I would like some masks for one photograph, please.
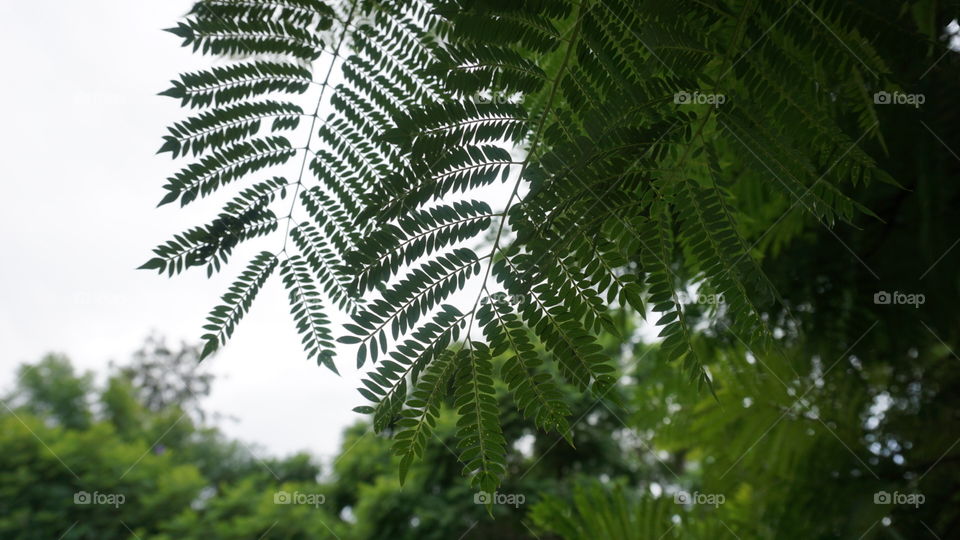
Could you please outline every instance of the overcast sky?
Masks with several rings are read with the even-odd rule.
[[[190,0],[88,1],[34,0],[0,2],[0,46],[5,53],[0,98],[5,108],[0,139],[2,191],[0,198],[0,241],[5,253],[0,271],[0,392],[11,389],[15,367],[52,351],[67,353],[78,366],[103,373],[109,360],[125,361],[153,329],[175,343],[182,339],[196,341],[208,311],[245,262],[239,255],[223,274],[208,281],[202,271],[168,279],[134,269],[148,258],[152,247],[184,229],[210,220],[212,207],[180,209],[173,205],[156,210],[165,178],[175,169],[169,155],[155,156],[167,124],[184,116],[177,101],[158,95],[178,73],[205,67],[211,61],[179,47],[179,39],[160,29],[173,26],[190,5]],[[276,455],[306,449],[325,458],[337,450],[342,428],[361,417],[349,411],[361,402],[352,355],[337,362],[345,377],[339,378],[304,357],[279,280],[274,279],[263,292],[225,350],[206,366],[219,377],[206,408],[238,418],[221,426],[229,434],[261,445]]]

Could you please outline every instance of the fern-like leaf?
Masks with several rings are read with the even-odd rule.
[[[222,304],[215,307],[207,318],[207,324],[203,328],[209,332],[203,336],[205,343],[201,353],[201,359],[208,356],[224,344],[232,335],[236,325],[249,310],[255,298],[266,281],[277,267],[278,261],[274,255],[268,252],[262,252],[252,260],[245,271],[241,273],[225,294],[221,298]]]

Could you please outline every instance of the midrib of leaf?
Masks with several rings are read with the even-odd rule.
[[[239,311],[244,308],[243,304],[246,297],[248,297],[251,289],[259,286],[259,280],[263,275],[272,273],[274,267],[278,264],[278,260],[275,255],[270,254],[270,258],[265,263],[262,267],[258,268],[256,272],[252,277],[247,288],[243,291],[237,293],[229,292],[227,294],[234,294],[237,300],[234,304],[223,318],[226,321],[232,321],[236,322],[236,316]],[[226,324],[224,327],[218,330],[218,337],[222,339],[226,337]]]
[[[304,317],[309,323],[310,331],[317,340],[317,347],[319,350],[319,343],[323,328],[316,325],[313,315],[315,314],[307,307],[307,303],[315,300],[307,296],[304,291],[302,282],[295,263],[290,262],[288,266],[293,277],[293,281],[296,287],[299,301],[303,307],[304,311]],[[322,362],[335,373],[339,375],[335,365],[333,362],[326,361]],[[290,261],[289,257],[286,261]],[[306,261],[301,259],[304,263]]]
[[[590,365],[582,355],[576,346],[569,339],[566,333],[558,330],[557,334],[566,344],[570,349],[573,355],[585,369],[587,373],[587,380],[585,381],[580,377],[575,374],[571,373],[582,384],[588,388],[593,371],[590,367]],[[540,299],[540,295],[531,290],[530,296],[534,299],[554,327],[558,329],[562,329],[561,324],[556,320],[546,304]],[[513,264],[507,256],[503,260],[515,271],[519,270]],[[521,273],[517,272],[518,276]]]
[[[757,318],[765,332],[771,332],[762,317],[759,309],[754,303],[743,286],[742,282],[736,275],[736,270],[722,248],[717,242],[712,230],[709,226],[701,202],[695,194],[690,193],[690,187],[684,186],[690,194],[690,200],[699,222],[704,231],[704,234],[714,254],[724,267],[724,273],[720,277],[722,280],[726,275],[731,275],[731,281],[750,308],[757,316]]]
[[[494,116],[468,120],[464,120],[447,124],[433,128],[426,129],[421,132],[421,136],[450,130],[455,127],[459,127],[468,126],[481,123],[497,121],[502,122],[512,122],[523,123],[528,119],[507,115],[494,115]]]
[[[466,318],[468,314],[463,314],[452,322],[447,329],[441,330],[436,337],[429,342],[423,349],[423,352],[416,358],[412,359],[409,365],[401,372],[399,372],[399,376],[396,380],[396,383],[391,386],[383,397],[377,402],[376,409],[378,410],[394,396],[397,395],[399,385],[413,370],[421,360],[423,355],[428,353],[444,336],[444,334],[458,325]]]
[[[621,277],[614,268],[610,267],[597,245],[589,237],[586,232],[580,229],[581,234],[586,242],[590,245],[591,249],[596,255],[597,259],[604,268],[606,272],[621,289],[625,289],[626,286],[621,279]]]
[[[304,38],[285,34],[265,31],[241,31],[234,32],[225,31],[213,32],[197,32],[197,36],[204,38],[231,39],[241,39],[247,37],[275,39],[297,45],[313,47],[318,44],[309,41]]]
[[[297,243],[299,238],[301,243],[308,245],[316,255],[313,259],[317,265],[322,266],[332,277],[330,281],[336,284],[335,288],[338,289],[340,296],[349,300],[349,304],[355,305],[355,303],[351,298],[350,293],[336,273],[334,267],[321,252],[322,246],[316,244],[308,233],[302,232],[299,227],[293,230],[294,242]],[[303,253],[305,261],[312,266],[310,257]]]
[[[446,361],[442,367],[441,371],[437,374],[438,378],[435,384],[431,385],[430,391],[424,400],[426,403],[422,409],[420,415],[416,418],[417,424],[413,434],[410,438],[410,446],[403,456],[415,455],[415,447],[416,439],[423,427],[427,422],[427,418],[430,413],[430,407],[433,401],[442,390],[447,379],[450,369],[455,367],[456,362],[454,357]]]
[[[208,135],[213,132],[227,129],[248,123],[257,122],[270,118],[287,117],[299,116],[302,117],[307,115],[301,112],[300,113],[287,111],[274,111],[266,113],[254,113],[249,116],[243,117],[232,121],[217,125],[211,126],[191,134],[179,137],[179,140],[189,142],[198,138]]]
[[[510,329],[504,321],[500,312],[495,308],[490,309],[495,315],[509,342],[517,357],[517,360],[521,367],[521,370],[528,382],[530,389],[537,396],[537,400],[542,406],[550,411],[551,419],[557,416],[552,405],[543,393],[540,386],[530,372],[515,341]]]
[[[495,161],[486,161],[476,164],[465,166],[447,171],[437,175],[434,179],[435,181],[433,182],[415,185],[414,187],[419,187],[437,183],[442,180],[450,176],[479,168],[502,165],[520,165],[524,162],[518,162],[510,160],[497,160]],[[412,192],[412,189],[403,192],[404,195]]]
[[[671,287],[671,298],[675,305],[681,332],[683,333],[684,339],[684,345],[687,349],[687,354],[692,355],[693,357],[694,366],[698,372],[699,380],[706,382],[711,393],[716,399],[716,394],[712,386],[712,382],[706,375],[695,352],[692,347],[692,341],[683,304],[680,301],[677,291],[675,287]],[[658,261],[663,267],[666,275],[676,276],[665,261],[668,261],[670,256],[668,246],[663,235],[663,230],[657,229],[657,247],[660,251],[660,255]],[[655,221],[653,226],[658,227],[661,225]]]
[[[249,7],[262,7],[271,6],[302,13],[307,14],[325,15],[330,16],[317,10],[280,0],[265,1],[263,0],[256,1],[252,0],[247,1],[235,0],[226,1],[222,0],[206,0],[204,4],[217,5],[228,7],[240,6]]]
[[[469,327],[468,332],[467,339],[470,344],[469,357],[469,362],[471,373],[471,382],[473,398],[473,407],[477,424],[477,429],[480,463],[483,472],[484,478],[489,474],[488,465],[489,460],[485,440],[486,430],[482,418],[481,406],[482,402],[479,390],[479,374],[477,368],[477,363],[473,356],[474,352],[471,341],[469,339]]]
[[[190,95],[202,94],[224,89],[262,81],[275,80],[288,82],[293,81],[302,81],[311,84],[317,84],[312,81],[305,81],[293,75],[278,75],[267,73],[269,74],[251,75],[231,81],[221,82],[215,82],[205,85],[197,85],[193,87],[184,87],[184,93]]]
[[[441,224],[416,234],[405,240],[396,246],[389,248],[379,257],[373,261],[363,266],[359,269],[358,274],[362,274],[367,272],[374,267],[381,264],[393,254],[399,251],[402,251],[404,247],[418,240],[443,229],[453,228],[464,223],[501,216],[500,212],[491,214],[485,214],[472,217],[464,218],[451,222]]]
[[[243,157],[233,162],[222,162],[215,168],[204,174],[197,177],[193,182],[185,183],[182,192],[188,191],[194,187],[201,186],[206,182],[223,174],[232,169],[239,169],[244,165],[256,160],[264,158],[268,156],[280,154],[294,150],[290,147],[279,146],[268,149]],[[235,147],[226,149],[232,151]],[[240,143],[244,145],[249,143]]]
[[[567,45],[563,58],[553,82],[534,136],[531,140],[530,150],[522,163],[515,183],[502,213],[504,217],[501,220],[490,253],[488,263],[481,282],[481,287],[470,313],[470,321],[467,327],[466,343],[472,348],[470,336],[477,308],[486,288],[486,284],[492,268],[494,256],[499,249],[499,244],[511,206],[518,193],[519,187],[523,179],[526,168],[535,154],[541,140],[542,134],[547,118],[551,113],[552,105],[564,76],[575,45],[579,37],[583,5],[578,6],[574,31]]]
[[[477,69],[489,67],[496,68],[507,68],[516,71],[528,73],[539,78],[543,78],[543,75],[528,68],[526,68],[513,64],[502,62],[483,62],[461,66],[454,66],[453,69],[466,71],[472,69]]]
[[[394,311],[393,315],[385,318],[384,322],[370,332],[363,342],[367,342],[373,338],[401,313],[407,309],[413,303],[422,298],[432,290],[440,286],[446,280],[460,272],[476,264],[485,258],[489,257],[489,254],[485,257],[470,261],[455,268],[437,279],[422,290],[418,291],[415,295]]]
[[[561,270],[568,280],[575,295],[580,298],[582,303],[587,306],[590,311],[600,320],[605,314],[605,312],[599,311],[594,304],[590,302],[591,297],[587,296],[587,289],[595,293],[599,296],[599,293],[590,287],[585,288],[581,287],[580,281],[569,270],[565,264],[561,261],[558,267]]]
[[[299,174],[292,196],[290,209],[288,213],[283,245],[279,253],[285,253],[291,225],[293,211],[295,207],[299,191],[302,186],[303,176],[307,166],[310,145],[313,139],[318,118],[318,114],[334,68],[340,55],[340,51],[345,40],[357,5],[357,0],[353,0],[342,32],[334,51],[321,87],[320,92],[315,109],[313,113]]]
[[[466,174],[470,171],[488,167],[518,165],[524,163],[511,160],[497,160],[495,161],[486,161],[461,167],[455,168],[437,175],[427,181],[415,184],[411,184],[408,188],[398,193],[396,192],[392,193],[384,204],[385,207],[393,207],[399,204],[403,204],[408,197],[419,190],[425,189],[439,185],[448,178],[458,174]],[[495,216],[500,214],[492,214]]]

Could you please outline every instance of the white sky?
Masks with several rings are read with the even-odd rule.
[[[10,390],[15,366],[51,351],[66,352],[79,367],[103,372],[109,360],[125,361],[153,328],[173,343],[198,340],[206,314],[246,262],[241,251],[227,270],[209,282],[202,270],[170,279],[134,269],[148,259],[152,247],[188,227],[208,222],[220,205],[181,209],[175,204],[156,210],[165,178],[176,168],[169,155],[155,156],[167,124],[183,117],[178,101],[158,95],[178,73],[208,66],[211,58],[196,56],[179,46],[179,39],[160,29],[173,26],[190,5],[190,0],[86,1],[32,0],[0,2],[0,50],[4,51],[0,100],[5,107],[0,135],[0,243],[4,251],[0,279],[0,391]],[[239,419],[220,426],[230,435],[259,444],[275,455],[306,449],[325,457],[337,451],[342,428],[361,417],[349,411],[365,401],[358,393],[352,353],[340,358],[341,379],[304,358],[279,279],[274,279],[262,293],[228,345],[207,367],[219,377],[205,407]]]

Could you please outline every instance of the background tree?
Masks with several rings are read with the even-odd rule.
[[[87,400],[92,384],[91,374],[86,373],[78,376],[67,359],[63,355],[50,354],[43,358],[38,364],[21,366],[16,372],[18,385],[4,401],[18,404],[34,414],[46,416],[50,420],[65,427],[82,429],[88,426],[91,419]]]
[[[97,388],[90,373],[77,374],[66,356],[48,356],[36,364],[22,366],[17,384],[0,420],[0,537],[16,539],[227,538],[242,539],[270,534],[288,538],[342,538],[341,522],[320,508],[295,504],[275,504],[274,495],[282,491],[324,494],[329,490],[317,482],[322,470],[309,455],[299,454],[283,458],[258,458],[244,443],[226,438],[217,428],[187,416],[180,403],[172,402],[159,409],[154,409],[152,378],[136,374],[142,366],[152,366],[182,354],[163,349],[150,359],[152,337],[128,365],[114,367],[103,388]],[[187,396],[188,378],[168,379],[167,395]],[[199,401],[190,396],[183,401],[201,412]]]
[[[182,342],[180,348],[174,351],[167,347],[165,340],[156,336],[150,336],[146,340],[142,348],[136,352],[128,364],[119,368],[118,375],[129,380],[130,384],[140,392],[139,401],[152,411],[156,412],[175,406],[194,412],[200,412],[197,401],[209,395],[212,376],[199,368],[199,350]]]

